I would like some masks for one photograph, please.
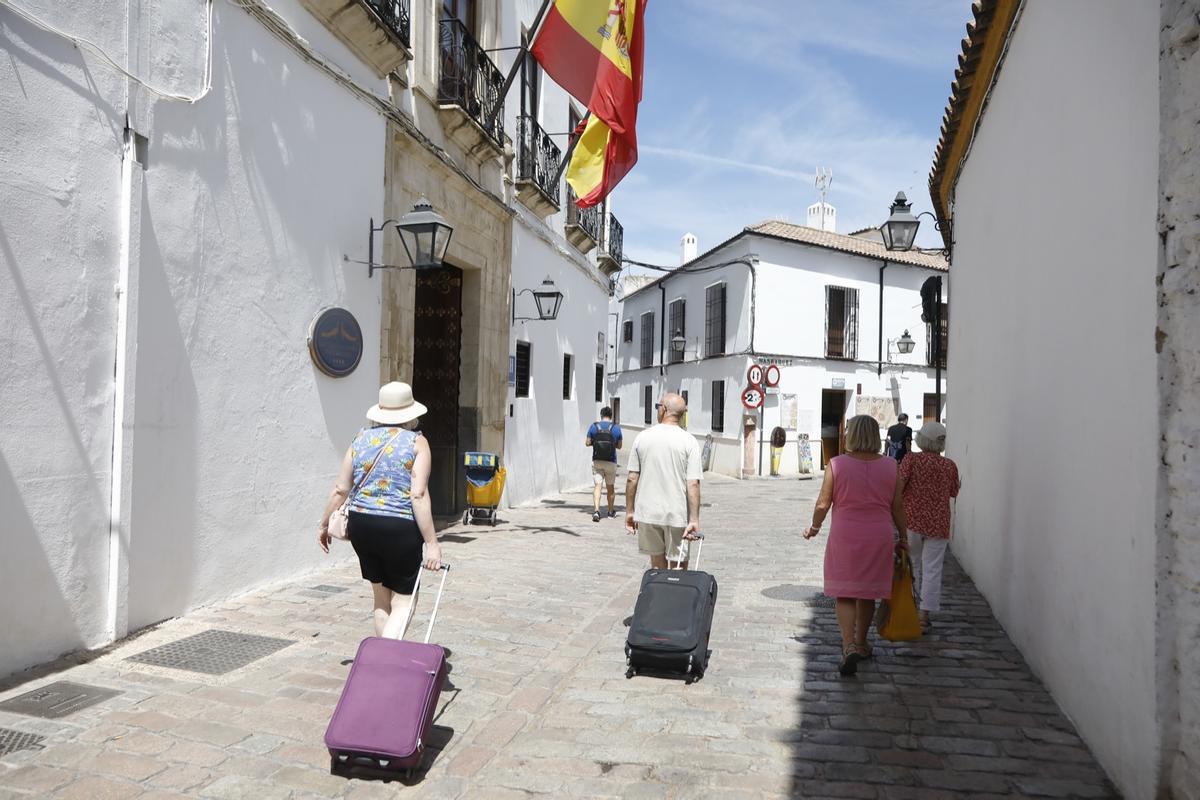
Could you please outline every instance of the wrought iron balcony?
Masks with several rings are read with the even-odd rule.
[[[556,180],[561,154],[560,149],[532,116],[522,116],[519,120],[519,144],[517,156],[517,176],[518,196],[528,207],[545,216],[557,211],[560,205],[560,182]]]
[[[501,89],[504,82],[504,76],[476,41],[462,22],[452,18],[442,18],[439,23],[440,57],[439,101],[459,107],[484,130],[485,135],[498,146],[504,146],[504,135]],[[486,122],[493,117],[491,125]]]
[[[576,203],[577,199],[573,190],[568,184],[567,191],[568,206],[567,210],[566,233],[568,241],[583,253],[590,252],[600,240],[601,218],[599,207],[579,208]]]
[[[411,48],[411,40],[410,36],[411,20],[409,0],[363,0],[367,6],[374,10],[386,27],[398,36],[403,43],[405,47]]]
[[[391,74],[403,74],[401,68],[410,57],[411,40],[410,33],[410,0],[301,0],[302,4],[316,17],[341,41],[365,63],[372,67],[380,78]]]
[[[602,218],[603,222],[599,246],[598,265],[607,274],[614,274],[620,270],[623,258],[623,228],[615,216],[607,210],[607,202]]]

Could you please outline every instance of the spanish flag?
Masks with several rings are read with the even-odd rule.
[[[551,78],[588,107],[590,114],[567,167],[567,180],[577,195],[580,208],[598,205],[637,162],[636,129],[637,106],[641,98],[643,55],[643,24],[646,0],[555,0],[530,50]]]

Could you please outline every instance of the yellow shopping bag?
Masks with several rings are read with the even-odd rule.
[[[909,553],[905,550],[901,550],[896,557],[889,611],[887,621],[878,628],[880,636],[890,641],[912,641],[920,639],[922,634],[914,591],[912,569]]]

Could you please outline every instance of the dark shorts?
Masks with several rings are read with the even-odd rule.
[[[358,556],[362,577],[373,583],[379,583],[398,594],[412,594],[423,558],[423,539],[415,521],[396,516],[372,514],[350,511],[347,530],[350,542]]]

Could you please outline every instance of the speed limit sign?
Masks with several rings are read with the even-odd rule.
[[[780,368],[776,365],[772,364],[766,367],[764,377],[766,387],[775,387],[779,384],[780,376]]]
[[[764,369],[761,365],[755,364],[749,368],[747,375],[748,383],[751,387],[757,387],[762,385],[764,378]]]
[[[743,391],[741,397],[744,406],[748,409],[754,410],[762,407],[765,400],[765,396],[761,388],[754,386],[748,386]]]

